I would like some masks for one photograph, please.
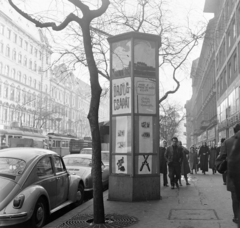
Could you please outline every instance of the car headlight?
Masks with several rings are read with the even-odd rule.
[[[13,207],[17,209],[20,209],[22,207],[25,197],[23,194],[19,194],[21,195],[16,196],[13,201]]]

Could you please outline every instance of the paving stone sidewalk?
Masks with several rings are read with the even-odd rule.
[[[231,198],[230,193],[226,191],[226,186],[223,185],[222,180],[222,176],[219,174],[212,175],[210,172],[205,175],[201,174],[189,175],[190,179],[190,186],[186,186],[185,181],[182,180],[183,185],[179,190],[175,189],[173,190],[168,187],[161,187],[161,192],[162,200],[156,201],[134,202],[133,203],[127,202],[108,201],[108,190],[104,194],[105,214],[115,214],[133,216],[139,219],[137,223],[128,227],[135,228],[216,228],[235,228],[238,226],[232,222],[232,216]],[[46,225],[45,228],[56,228],[79,213],[84,214],[92,214],[93,208],[93,202],[91,200],[66,214],[60,218]]]

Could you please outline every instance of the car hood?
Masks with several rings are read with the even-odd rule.
[[[0,207],[0,211],[5,207],[6,207],[9,202],[15,197],[16,193],[20,188],[18,184],[12,180],[0,177]]]
[[[91,174],[92,167],[72,166],[66,166],[67,170],[72,174],[75,174],[80,176],[80,177],[84,178]]]

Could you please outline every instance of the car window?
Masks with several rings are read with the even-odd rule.
[[[45,157],[43,158],[38,162],[36,168],[37,166],[37,176],[40,177],[44,177],[50,175],[54,174],[53,173],[53,170],[50,158],[49,157]]]
[[[22,174],[26,166],[26,162],[23,160],[16,158],[9,158],[1,157],[0,160],[0,175],[6,175],[17,176]]]
[[[75,157],[67,157],[63,158],[63,159],[66,166],[78,166],[91,167],[92,165],[92,159],[87,158]]]
[[[81,150],[81,154],[92,154],[92,148],[84,148]]]
[[[63,165],[62,161],[60,157],[55,156],[54,158],[55,162],[54,163],[56,170],[57,174],[59,172],[61,172],[65,171],[65,169]]]

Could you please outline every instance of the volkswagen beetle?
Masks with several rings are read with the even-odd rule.
[[[0,151],[0,227],[3,226],[16,225],[20,223],[28,221],[30,228],[41,228],[50,214],[68,205],[73,204],[80,205],[83,201],[84,194],[83,181],[78,175],[72,175],[66,170],[65,165],[61,157],[56,153],[49,150],[34,148],[8,148]]]

